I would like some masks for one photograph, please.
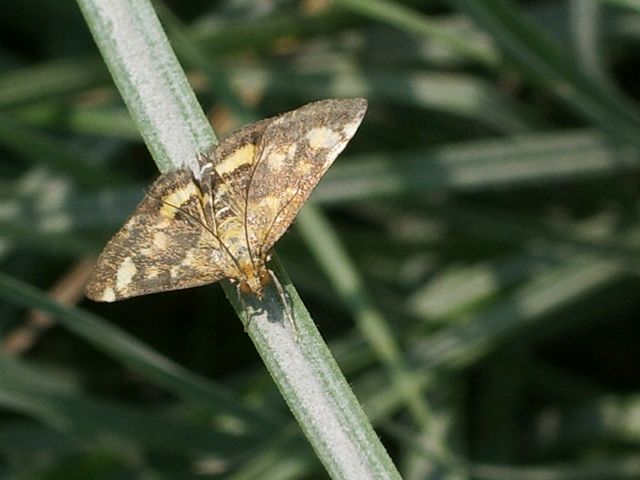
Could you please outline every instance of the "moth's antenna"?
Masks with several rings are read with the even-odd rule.
[[[196,155],[192,157],[187,158],[184,164],[186,168],[190,171],[195,179],[199,182],[204,178],[205,171],[210,167],[210,162],[205,162],[213,152],[215,147],[211,146],[208,150],[200,152]]]
[[[207,173],[208,170],[213,169],[213,164],[211,163],[201,163],[200,167],[198,171],[200,176],[201,177],[197,179],[201,182],[204,177],[205,173]]]

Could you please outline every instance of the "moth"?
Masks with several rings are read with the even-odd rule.
[[[199,156],[194,166],[166,173],[158,178],[123,226],[108,243],[99,257],[85,289],[86,296],[95,301],[110,302],[136,296],[209,284],[225,278],[236,284],[243,294],[251,293],[262,299],[265,287],[273,280],[267,265],[270,250],[288,228],[318,182],[355,133],[367,109],[366,99],[350,99],[328,99],[308,104],[298,109],[242,127],[228,135],[209,151]]]

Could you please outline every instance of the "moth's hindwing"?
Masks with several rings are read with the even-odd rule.
[[[86,291],[88,297],[100,301],[113,301],[133,296],[206,284],[225,278],[234,279],[257,295],[261,296],[268,252],[287,229],[317,183],[354,134],[366,112],[366,101],[362,99],[325,100],[309,104],[296,110],[243,127],[226,137],[210,152],[199,160],[200,171],[195,175],[185,169],[163,175],[159,178],[122,228],[105,247],[89,280]]]

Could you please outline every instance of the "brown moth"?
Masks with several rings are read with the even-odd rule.
[[[196,168],[173,171],[160,176],[123,226],[108,243],[99,257],[84,292],[91,300],[108,302],[152,293],[193,287],[210,283],[226,278],[237,284],[242,293],[252,293],[260,299],[271,278],[267,265],[270,250],[287,229],[319,180],[355,133],[366,111],[366,100],[358,98],[323,100],[306,105],[296,110],[246,126],[231,133],[209,152],[200,157]]]

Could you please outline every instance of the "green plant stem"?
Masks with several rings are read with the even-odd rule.
[[[276,276],[287,291],[286,301],[272,288],[267,289],[263,301],[253,297],[239,299],[236,289],[227,282],[221,282],[226,294],[240,316],[244,318],[248,333],[284,397],[318,455],[333,478],[350,479],[375,478],[400,478],[398,473],[330,354],[307,312],[277,261],[274,267]],[[183,73],[149,2],[145,0],[133,2],[122,0],[78,0],[89,26],[122,95],[149,149],[162,172],[189,165],[198,153],[215,143],[215,137]],[[290,303],[297,332],[291,327],[285,303]]]
[[[355,318],[361,331],[373,350],[388,370],[392,381],[405,398],[409,410],[417,423],[425,432],[429,430],[431,421],[431,413],[419,387],[410,382],[409,370],[387,320],[378,308],[363,283],[353,262],[319,208],[309,202],[298,216],[297,226],[298,230],[312,250],[316,259]]]
[[[77,0],[82,12],[113,78],[159,169],[162,173],[181,167],[216,142],[215,135],[196,99],[164,33],[152,6],[149,1],[131,2],[122,1]]]

